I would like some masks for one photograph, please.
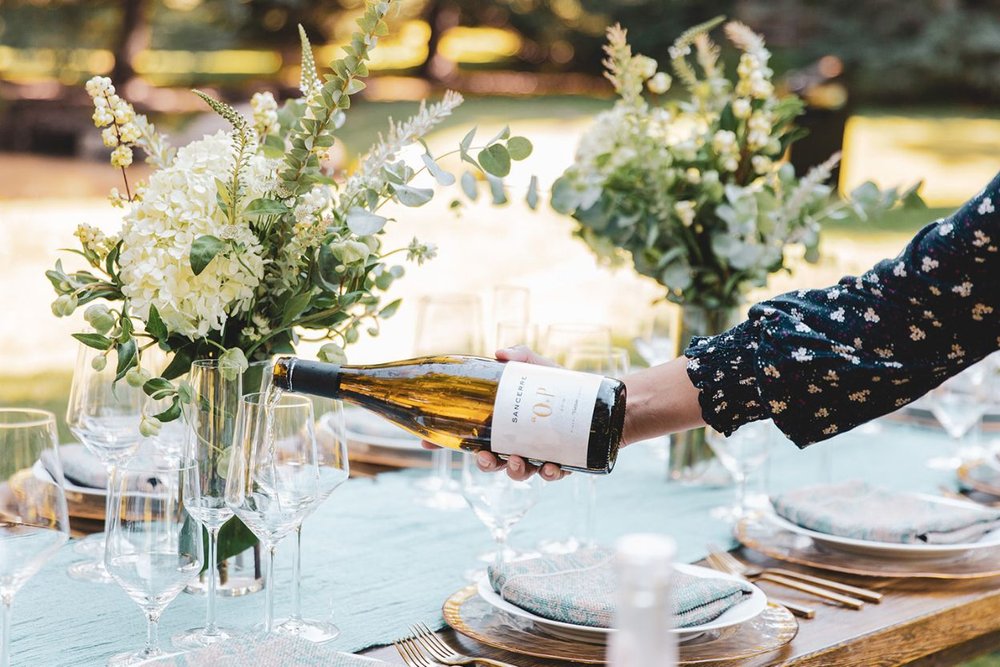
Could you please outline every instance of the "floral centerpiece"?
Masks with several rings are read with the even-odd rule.
[[[737,310],[749,290],[765,285],[770,274],[788,269],[791,248],[799,248],[806,261],[816,262],[822,221],[852,216],[869,220],[901,204],[920,204],[915,188],[881,191],[874,183],[863,183],[845,198],[837,196],[828,182],[839,153],[799,178],[785,157],[792,144],[806,133],[793,123],[804,107],[800,98],[777,96],[764,40],[741,22],[725,23],[725,34],[740,53],[735,79],[729,79],[709,32],[724,20],[717,18],[685,31],[670,48],[673,76],[659,69],[656,60],[630,51],[626,31],[617,25],[607,31],[605,71],[619,97],[612,109],[601,114],[580,142],[574,162],[553,185],[552,206],[579,221],[578,234],[601,259],[618,264],[630,261],[637,271],[663,285],[663,298],[681,306],[681,323],[674,342],[679,356],[693,335],[716,335],[734,323]],[[689,453],[676,452],[674,465],[686,465]],[[684,90],[668,95],[675,77]]]
[[[251,100],[252,118],[246,118],[228,105],[195,91],[232,126],[176,149],[102,77],[91,78],[86,87],[94,103],[93,119],[124,178],[124,192],[112,191],[112,203],[125,209],[121,231],[111,236],[85,224],[78,227],[79,254],[90,267],[70,272],[59,262],[47,274],[58,295],[52,307],[54,314],[66,317],[82,306],[92,331],[74,334],[80,342],[106,353],[94,363],[105,364],[113,351],[118,379],[140,387],[166,408],[143,419],[143,434],[155,434],[160,423],[178,418],[191,393],[173,381],[187,372],[193,360],[208,357],[226,357],[237,371],[277,353],[291,353],[302,334],[329,341],[319,351],[324,360],[343,360],[344,350],[364,332],[377,336],[380,321],[397,311],[399,299],[384,303],[384,297],[405,270],[392,256],[401,253],[418,264],[435,256],[435,245],[414,238],[405,248],[383,248],[383,229],[391,220],[381,211],[389,202],[418,207],[432,200],[435,190],[414,185],[414,176],[427,171],[441,186],[456,184],[456,177],[439,164],[442,157],[456,153],[469,168],[459,181],[463,192],[475,199],[480,180],[487,180],[496,203],[504,198],[502,178],[510,172],[511,160],[525,159],[531,151],[530,141],[504,131],[476,148],[473,128],[453,151],[435,157],[422,138],[462,103],[462,96],[451,91],[404,122],[392,122],[350,175],[336,174],[326,157],[349,113],[352,96],[364,89],[370,52],[388,31],[385,20],[391,1],[369,2],[342,57],[331,64],[331,73],[319,78],[308,39],[302,30],[301,97],[278,105],[271,93],[256,93]],[[130,183],[126,174],[138,147],[154,169],[147,183]],[[170,363],[156,378],[143,363],[143,352],[155,346],[166,352]],[[404,160],[401,150],[420,141],[425,149],[416,165]]]

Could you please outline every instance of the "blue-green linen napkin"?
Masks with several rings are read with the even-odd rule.
[[[337,652],[333,648],[294,637],[271,636],[256,638],[235,638],[190,652],[166,656],[141,663],[142,667],[250,667],[351,667],[388,667],[389,663],[360,656]]]
[[[970,504],[966,507],[936,502],[915,494],[888,490],[858,480],[839,483],[804,487],[772,497],[772,504],[777,514],[789,521],[812,530],[842,537],[874,541],[905,544],[953,544],[977,541],[984,535],[1000,526],[1000,511],[976,507]]]
[[[613,550],[597,546],[570,554],[538,558],[506,564],[499,570],[491,567],[488,573],[492,587],[504,600],[544,618],[572,624],[604,628],[612,627],[616,585]],[[710,622],[752,594],[750,587],[740,582],[727,579],[694,577],[674,571],[670,583],[673,601],[676,627],[687,627]]]

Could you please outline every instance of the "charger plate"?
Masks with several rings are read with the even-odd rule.
[[[486,645],[519,654],[549,659],[566,660],[586,664],[605,664],[605,645],[567,640],[548,634],[530,621],[500,611],[479,596],[475,584],[458,591],[446,600],[443,607],[443,615],[448,624],[458,632]],[[729,660],[739,660],[774,651],[789,643],[797,635],[798,623],[785,608],[770,603],[763,612],[745,623],[705,633],[679,646],[679,665],[690,665]]]
[[[957,557],[918,559],[905,559],[878,557],[847,552],[828,548],[814,541],[809,537],[786,530],[766,519],[750,516],[740,520],[735,529],[735,536],[739,542],[749,549],[778,560],[826,570],[874,577],[952,579],[974,579],[1000,576],[1000,549],[987,549],[967,552]]]

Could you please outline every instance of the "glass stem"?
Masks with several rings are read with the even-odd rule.
[[[269,554],[265,582],[265,609],[264,630],[265,634],[270,634],[273,632],[274,604],[274,566],[276,550],[276,545],[271,544],[267,548]]]
[[[10,663],[10,651],[12,612],[11,608],[12,604],[12,596],[4,595],[0,607],[0,667],[9,667]]]
[[[504,563],[504,557],[507,547],[507,538],[509,533],[509,529],[496,529],[491,532],[496,545],[496,549],[494,559],[494,568],[497,572],[501,569]]]
[[[113,501],[113,496],[115,492],[115,478],[117,467],[114,463],[106,463],[106,476],[107,480],[105,510],[105,520],[104,524],[105,540],[107,539],[114,506]],[[102,553],[99,559],[103,562],[104,557]]]
[[[746,513],[746,501],[747,479],[748,476],[746,472],[741,470],[736,476],[737,490],[737,513],[739,517]]]
[[[295,551],[293,563],[292,608],[291,620],[301,620],[301,599],[300,595],[301,589],[301,584],[300,580],[301,574],[301,540],[302,526],[301,522],[296,528]]]
[[[436,474],[441,484],[441,489],[446,490],[451,480],[451,476],[452,454],[450,449],[442,448],[433,452]]]
[[[209,534],[208,553],[208,562],[206,563],[207,591],[206,623],[203,634],[211,636],[219,633],[216,624],[216,612],[217,574],[218,570],[217,559],[217,546],[219,531],[219,527],[211,527],[207,529]]]
[[[157,611],[155,612],[147,612],[147,631],[146,644],[144,652],[147,655],[153,655],[159,653],[158,628],[158,623],[161,612]]]

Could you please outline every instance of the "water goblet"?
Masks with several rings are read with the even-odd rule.
[[[120,469],[112,497],[112,511],[109,518],[105,557],[106,568],[113,578],[142,610],[147,620],[146,644],[140,651],[115,655],[108,662],[113,667],[138,664],[165,654],[158,643],[158,622],[163,611],[184,588],[199,575],[204,562],[202,527],[187,514],[187,501],[198,497],[199,474],[197,464],[191,459],[147,456],[143,453]]]
[[[117,369],[117,351],[101,351],[80,343],[71,386],[66,418],[67,425],[76,438],[104,464],[107,478],[105,492],[105,518],[110,513],[110,489],[116,468],[125,462],[134,454],[142,439],[139,429],[145,396],[141,388],[132,387],[124,381],[116,381]],[[103,564],[104,540],[98,536],[84,541],[94,544],[92,555],[95,559],[78,562],[68,568],[67,574],[75,579],[99,583],[108,583],[112,581]]]
[[[476,464],[474,456],[466,456],[463,461],[462,476],[462,492],[466,502],[483,524],[488,528],[495,543],[495,550],[491,558],[494,568],[500,568],[505,562],[509,562],[515,558],[515,554],[508,548],[507,540],[512,529],[538,501],[541,482],[536,475],[524,481],[515,481],[503,474],[489,473],[481,471]]]
[[[318,397],[311,397],[315,422],[317,465],[319,474],[318,485],[318,494],[309,512],[313,511],[331,495],[333,491],[346,481],[349,475],[349,469],[346,430],[344,419],[343,404],[339,401]],[[317,643],[331,641],[339,636],[340,629],[331,622],[303,617],[301,606],[301,585],[302,521],[295,528],[293,566],[292,613],[288,618],[276,621],[278,633],[292,635]]]
[[[480,300],[476,295],[457,293],[421,297],[419,301],[416,327],[415,354],[419,356],[452,353],[483,354],[482,307]],[[452,476],[453,452],[446,448],[439,448],[432,452],[432,473],[415,484],[426,494],[419,500],[424,504],[435,509],[450,510],[460,509],[465,505],[458,482]]]
[[[736,495],[734,505],[715,508],[709,513],[712,517],[733,523],[748,514],[747,499],[747,481],[750,475],[762,466],[769,456],[776,436],[776,429],[769,420],[753,422],[744,425],[728,437],[711,429],[707,430],[706,441],[720,462],[733,477],[736,482]]]
[[[321,476],[311,400],[303,396],[254,393],[243,397],[240,412],[237,442],[230,458],[224,497],[229,507],[258,538],[268,555],[265,579],[265,616],[262,628],[264,635],[274,632],[273,596],[275,587],[274,562],[277,543],[295,529],[323,496],[324,490],[333,488],[347,477],[346,463],[342,469],[327,468]]]
[[[199,483],[187,500],[187,511],[208,533],[208,550],[204,575],[207,580],[206,622],[204,626],[187,630],[172,637],[173,644],[179,648],[193,649],[228,639],[234,635],[233,630],[217,625],[215,610],[218,580],[217,548],[220,530],[234,515],[225,500],[225,490],[228,461],[233,451],[238,414],[242,392],[242,376],[237,366],[216,359],[200,359],[193,362],[188,377],[192,399],[185,407],[184,414],[189,439],[186,450],[196,466]]]
[[[946,457],[934,457],[927,461],[927,466],[932,469],[947,470],[957,469],[965,458],[976,458],[982,453],[975,448],[967,446],[968,436],[986,413],[992,399],[993,376],[985,361],[967,368],[958,374],[946,380],[926,396],[932,413],[951,439],[951,454]]]
[[[12,605],[16,592],[69,540],[69,523],[64,491],[64,479],[59,457],[55,415],[42,410],[0,409],[0,667],[9,667],[12,614]]]

